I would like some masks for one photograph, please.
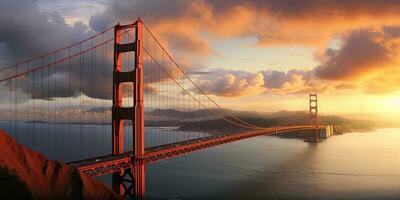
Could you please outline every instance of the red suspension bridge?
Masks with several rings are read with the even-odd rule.
[[[122,195],[134,198],[143,198],[145,191],[145,169],[147,164],[227,143],[252,137],[299,131],[309,131],[311,142],[318,142],[320,129],[326,129],[325,125],[319,125],[317,94],[310,94],[307,108],[309,113],[308,122],[300,123],[296,122],[300,114],[296,113],[281,120],[278,124],[264,123],[252,123],[236,116],[232,111],[224,109],[205,93],[172,57],[145,24],[140,19],[132,24],[112,27],[87,39],[58,50],[0,69],[0,91],[2,104],[0,108],[0,125],[21,142],[45,154],[51,158],[64,161],[82,172],[92,176],[112,175],[113,190]]]

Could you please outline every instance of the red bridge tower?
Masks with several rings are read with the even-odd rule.
[[[128,25],[121,25],[117,24],[115,27],[114,48],[113,92],[112,121],[112,151],[113,155],[119,155],[124,153],[124,120],[128,120],[132,121],[133,127],[133,140],[132,145],[133,155],[131,168],[112,174],[113,190],[118,193],[123,197],[129,196],[133,198],[141,199],[144,195],[145,187],[145,165],[141,160],[144,154],[144,121],[143,88],[143,80],[142,57],[141,51],[142,33],[142,22],[139,18],[134,24]],[[122,83],[133,83],[133,107],[124,107],[122,101],[123,94]],[[125,72],[123,69],[122,54],[134,51],[134,70]],[[121,38],[122,32],[130,28],[135,28],[135,42],[121,44]]]
[[[318,143],[319,136],[318,119],[318,107],[317,94],[315,93],[309,95],[309,107],[310,123],[311,125],[315,125],[315,130],[311,130],[310,141],[311,142]]]

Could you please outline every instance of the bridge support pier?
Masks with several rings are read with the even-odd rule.
[[[145,169],[146,165],[143,160],[138,160],[140,161],[135,161],[134,166],[134,179],[135,187],[134,189],[136,198],[139,199],[143,199],[145,195]]]
[[[113,191],[121,195],[121,197],[125,197],[123,198],[129,197],[133,199],[135,198],[134,187],[135,186],[134,181],[135,180],[133,175],[131,171],[133,170],[129,169],[125,169],[127,170],[122,170],[122,171],[118,173],[114,173],[112,177],[113,189]]]
[[[125,169],[118,173],[115,173],[112,175],[113,191],[121,195],[121,197],[125,198],[129,197],[131,199],[135,199],[139,200],[144,199],[145,193],[145,163],[142,159],[138,161],[133,161],[132,166],[130,169]]]

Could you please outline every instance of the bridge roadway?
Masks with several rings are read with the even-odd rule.
[[[125,169],[131,168],[132,164],[139,163],[145,164],[152,163],[162,160],[186,154],[203,149],[231,142],[253,137],[264,135],[273,135],[275,134],[315,129],[317,127],[310,125],[304,125],[302,126],[296,126],[274,127],[258,130],[248,131],[240,133],[215,135],[196,139],[183,141],[154,147],[146,148],[144,156],[140,158],[132,159],[133,151],[131,151],[118,155],[109,155],[67,163],[71,166],[76,167],[79,171],[94,177],[121,171]],[[317,129],[325,129],[325,125],[320,125]]]

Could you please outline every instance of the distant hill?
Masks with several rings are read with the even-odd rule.
[[[281,111],[276,113],[273,113],[267,117],[260,117],[256,118],[250,117],[244,117],[237,115],[241,120],[253,125],[261,127],[269,127],[283,125],[299,125],[310,124],[309,114],[305,112],[300,111],[296,112]],[[364,120],[350,119],[338,116],[332,115],[327,116],[319,116],[319,124],[337,125],[341,126],[342,131],[370,130],[379,127],[379,123],[372,121]],[[216,119],[212,120],[191,122],[183,122],[179,124],[181,130],[188,130],[195,129],[201,131],[227,131],[225,132],[237,131],[238,127],[230,124],[230,123],[222,119]],[[231,118],[227,118],[233,121],[236,121]]]
[[[172,118],[171,117],[179,119],[188,119],[203,118],[209,116],[210,111],[208,110],[203,109],[194,111],[190,111],[186,112],[173,109],[155,109],[155,110],[148,112],[144,113],[147,115],[154,116],[160,116],[168,118]]]
[[[85,111],[88,112],[99,112],[97,113],[106,112],[111,112],[111,108],[109,107],[94,107],[96,108],[92,108]]]
[[[153,109],[145,112],[146,115],[159,116],[164,116],[180,118],[187,118],[185,119],[192,118],[197,118],[208,117],[212,111],[208,109],[199,109],[195,111],[182,111],[174,109]],[[235,115],[239,115],[245,117],[267,117],[274,113],[268,113],[249,111],[239,111],[226,109],[224,110]],[[86,112],[110,112],[112,108],[108,107],[96,107],[88,109],[87,108]],[[279,111],[283,113],[286,111]]]
[[[227,122],[215,116],[211,117],[212,110],[202,109],[194,111],[183,111],[172,109],[156,109],[145,112],[145,126],[178,126],[183,130],[191,130],[195,129],[203,131],[233,131],[229,129],[236,129]],[[262,112],[246,111],[226,110],[226,112],[217,112],[228,117],[228,113],[233,115],[248,123],[263,127],[273,126],[281,124],[285,124],[289,121],[288,125],[310,124],[309,113],[302,111],[291,111],[283,110],[276,112]],[[321,124],[340,125],[343,131],[366,130],[370,130],[375,128],[388,127],[394,127],[393,123],[382,122],[378,120],[356,119],[334,115],[328,115],[324,116],[320,116],[319,120]],[[88,112],[103,112],[110,111],[110,108],[105,108],[99,107],[88,110]],[[128,121],[127,124],[131,124]]]

